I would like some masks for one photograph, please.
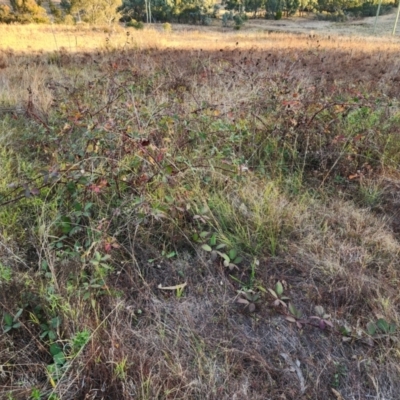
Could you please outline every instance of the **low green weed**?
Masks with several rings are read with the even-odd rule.
[[[4,283],[8,283],[11,281],[12,277],[12,270],[11,268],[4,265],[0,262],[0,285],[3,281]]]

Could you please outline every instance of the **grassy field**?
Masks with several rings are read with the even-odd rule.
[[[400,393],[399,338],[400,222],[399,58],[397,40],[259,32],[223,33],[214,31],[168,32],[79,27],[0,26],[0,301],[2,333],[0,337],[0,399],[151,399],[254,399],[397,399]]]

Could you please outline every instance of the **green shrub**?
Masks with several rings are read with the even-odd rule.
[[[239,30],[242,26],[244,23],[244,19],[242,15],[240,14],[236,14],[235,16],[234,14],[233,20],[235,24],[234,29],[235,29]]]
[[[212,19],[208,16],[203,16],[202,19],[202,25],[206,26],[210,26],[212,22]]]
[[[227,12],[225,12],[222,16],[222,26],[224,27],[228,27],[230,21],[233,21],[233,12],[231,11]]]
[[[273,19],[278,20],[282,18],[282,12],[284,5],[282,1],[278,0],[266,0],[265,3],[265,18],[268,19]]]
[[[131,27],[135,29],[140,30],[144,28],[144,23],[140,21],[132,20],[126,24],[127,27]]]
[[[168,33],[172,32],[172,25],[169,23],[167,22],[162,25],[164,31]]]
[[[336,11],[338,12],[327,13],[329,12],[317,13],[316,14],[316,19],[324,21],[341,22],[343,22],[347,20],[348,18],[346,14],[342,11]]]
[[[354,17],[359,18],[368,17],[372,17],[376,16],[378,5],[373,3],[374,2],[367,1],[369,2],[366,2],[361,5],[353,7],[345,8],[345,11],[352,14]],[[380,15],[383,15],[391,13],[393,9],[394,4],[382,4],[380,10]]]
[[[75,19],[72,15],[68,14],[66,15],[65,15],[63,19],[63,23],[66,25],[75,25],[76,23]]]

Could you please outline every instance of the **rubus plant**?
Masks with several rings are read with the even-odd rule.
[[[12,330],[13,330],[17,329],[21,327],[21,322],[20,324],[19,319],[20,317],[23,312],[23,308],[20,308],[16,313],[14,316],[8,313],[4,313],[3,318],[3,332],[6,333]]]
[[[224,252],[220,251],[225,248],[226,248],[226,244],[222,243],[217,244],[217,234],[213,233],[208,241],[209,243],[205,243],[200,247],[205,251],[210,253],[213,260],[219,258],[223,261],[223,265],[231,270],[237,268],[237,265],[243,261],[242,257],[238,255],[238,251],[234,248],[233,248],[228,251]],[[205,238],[211,234],[208,232],[202,232],[199,236]]]
[[[309,317],[309,318],[312,322],[312,323],[316,323],[316,325],[319,329],[323,330],[327,327],[333,328],[333,324],[330,320],[330,315],[325,313],[324,307],[320,306],[316,306],[315,305],[314,310],[316,314],[317,315]]]
[[[274,299],[272,303],[273,306],[276,307],[282,306],[282,307],[286,308],[288,307],[287,302],[291,299],[286,296],[284,296],[284,289],[283,285],[281,281],[278,281],[275,286],[275,289],[268,288],[268,292],[272,295]]]
[[[380,318],[375,321],[371,321],[366,324],[366,330],[356,329],[347,324],[342,325],[338,328],[337,332],[342,336],[342,341],[349,342],[355,340],[360,340],[371,347],[375,345],[375,340],[382,339],[386,337],[394,337],[397,331],[397,326],[394,322],[389,322],[383,318]]]
[[[53,363],[47,366],[48,377],[53,387],[61,374],[62,373],[60,369],[66,364],[67,360],[64,348],[60,344],[60,340],[59,330],[61,323],[61,317],[57,316],[47,319],[45,313],[44,315],[42,307],[39,303],[30,314],[30,321],[39,326],[41,331],[39,337],[47,347],[49,352],[52,357]]]
[[[224,266],[229,268],[229,270],[237,269],[239,264],[243,261],[243,258],[238,255],[238,251],[235,249],[230,249],[229,251],[225,252],[223,252],[217,251],[217,255],[223,259],[223,264]]]
[[[246,289],[248,290],[239,290],[238,293],[239,297],[236,301],[237,303],[245,305],[246,308],[248,308],[249,312],[254,312],[256,309],[256,305],[260,300],[261,294],[251,289]]]
[[[307,318],[302,318],[303,314],[301,310],[297,309],[292,303],[288,303],[288,309],[290,315],[286,315],[285,319],[290,322],[296,324],[298,328],[302,328],[305,324],[306,325],[319,328],[320,330],[324,330],[328,328],[328,327],[333,328],[333,324],[330,320],[330,315],[326,314],[322,306],[316,306],[314,309],[317,315],[311,316]]]
[[[316,315],[311,316],[307,318],[303,318],[303,314],[302,311],[295,307],[295,305],[291,302],[289,297],[284,296],[284,286],[281,281],[278,281],[275,286],[275,290],[268,288],[268,292],[272,295],[274,299],[271,305],[276,308],[282,307],[285,318],[288,322],[295,323],[299,329],[304,325],[308,325],[316,327],[324,331],[328,327],[333,328],[333,324],[330,320],[330,315],[326,314],[324,308],[321,306],[316,306],[314,309]]]
[[[299,321],[302,316],[303,315],[301,310],[297,309],[294,305],[294,304],[289,302],[288,305],[288,309],[291,315],[292,316],[287,316],[286,319],[291,321],[292,323],[293,321],[293,317],[300,328],[301,327]]]
[[[91,298],[104,295],[106,292],[107,287],[106,287],[104,279],[95,277],[91,279],[85,272],[82,277],[82,289],[80,290],[83,294],[82,296],[83,300],[87,300]],[[76,291],[76,288],[73,284],[70,286],[72,291]]]
[[[49,380],[52,386],[55,387],[57,382],[60,378],[65,370],[65,368],[67,365],[67,359],[62,347],[58,343],[54,343],[50,345],[49,350],[53,360],[52,364],[47,365],[47,372]]]
[[[72,339],[70,341],[71,350],[73,355],[75,355],[79,353],[86,345],[89,341],[91,336],[91,332],[87,329],[84,329],[84,330],[76,332]]]
[[[378,338],[379,337],[383,335],[391,335],[395,333],[397,329],[397,325],[395,323],[391,323],[387,321],[383,318],[380,318],[374,322],[371,321],[367,323],[366,327],[366,331],[370,336]]]
[[[58,329],[61,323],[61,319],[58,315],[46,323],[39,324],[42,332],[41,331],[40,338],[43,339],[49,338],[49,341],[55,341],[58,337],[57,333],[57,329]]]
[[[52,317],[47,317],[43,311],[43,307],[39,304],[34,307],[33,311],[29,312],[30,320],[32,322],[40,327],[41,332],[39,336],[43,341],[47,341],[51,343],[57,340],[59,336],[58,330],[61,325],[61,316],[57,315]],[[57,305],[50,306],[50,308],[55,309],[57,308]],[[46,299],[51,303],[51,298],[49,297]],[[54,311],[52,313],[54,316]]]
[[[331,321],[331,316],[327,314],[322,306],[315,306],[315,315],[305,318],[300,310],[299,310],[291,303],[285,304],[284,307],[289,311],[285,313],[285,319],[290,322],[296,324],[298,328],[302,328],[305,325],[315,327],[321,330],[325,330],[329,329],[342,337],[342,342],[347,342],[355,340],[359,340],[364,343],[370,346],[374,346],[374,339],[381,339],[393,335],[397,332],[397,326],[394,322],[389,322],[383,318],[380,318],[373,322],[371,321],[366,324],[366,331],[361,330],[357,330],[347,324],[344,324],[336,328]],[[284,293],[279,284],[276,292],[274,291],[276,295]],[[245,301],[244,299],[237,302],[249,305],[251,301]],[[281,304],[278,297],[273,304],[276,305],[283,305]],[[240,293],[244,296],[244,291]]]
[[[108,262],[111,258],[110,254],[103,255],[97,251],[96,250],[93,257],[90,261],[94,268],[95,274],[96,277],[100,279],[104,279],[109,273],[113,269],[112,267]]]
[[[221,259],[224,266],[232,270],[238,266],[244,259],[238,254],[238,249],[232,248],[227,251],[221,251],[228,246],[224,243],[218,242],[218,235],[216,232],[204,231],[204,230],[199,233],[195,232],[192,236],[192,240],[196,243],[201,244],[201,249],[211,254],[211,260]],[[201,215],[196,215],[192,218],[195,220],[200,220],[204,224],[206,224],[210,218],[204,213]]]

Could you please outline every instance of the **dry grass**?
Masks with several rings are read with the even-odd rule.
[[[398,162],[398,67],[396,41],[268,33],[224,34],[213,32],[164,33],[153,30],[104,32],[85,27],[58,27],[54,36],[50,27],[0,27],[0,37],[8,37],[0,54],[0,97],[4,113],[0,125],[0,302],[4,318],[22,308],[21,325],[0,337],[0,398],[27,399],[36,388],[45,399],[366,399],[396,399],[400,391],[399,366],[399,286]],[[279,280],[292,304],[304,314],[294,324],[287,306],[273,306],[273,290]],[[227,269],[218,253],[205,251],[203,245],[225,244],[224,253],[234,248],[244,260]],[[367,334],[367,324],[381,318],[396,325],[396,332]],[[323,307],[334,328],[314,326],[315,305]],[[253,313],[238,300],[246,292],[260,294]],[[62,323],[54,328],[55,338],[43,337],[44,325],[58,316]],[[56,371],[51,344],[59,344],[66,359]],[[42,171],[60,171],[60,180],[44,181]],[[110,255],[105,267],[98,264],[97,255]],[[184,291],[161,289],[186,282]],[[15,106],[23,107],[24,113],[12,112]],[[90,210],[82,217],[80,204]],[[68,231],[73,222],[80,229]],[[27,189],[33,196],[24,198]],[[210,239],[215,232],[217,244]]]
[[[299,51],[309,50],[310,42],[314,44],[318,40],[314,50],[337,50],[366,53],[379,51],[387,53],[396,52],[398,48],[398,37],[362,37],[356,33],[351,36],[339,36],[335,33],[318,32],[311,30],[303,34],[271,31],[256,29],[239,33],[216,28],[211,28],[175,25],[172,32],[163,32],[161,26],[149,27],[143,30],[127,29],[120,27],[64,26],[58,25],[26,25],[20,26],[0,25],[1,40],[0,47],[5,50],[22,51],[30,54],[37,51],[56,51],[63,48],[70,52],[77,52],[94,50],[108,46],[120,48],[130,44],[142,48],[156,48],[160,50],[168,48],[192,50],[193,49],[210,51],[222,49],[234,49],[238,41],[242,49],[252,48],[261,50],[276,49],[295,49]],[[308,36],[313,40],[304,40]],[[127,31],[131,35],[127,39]]]

